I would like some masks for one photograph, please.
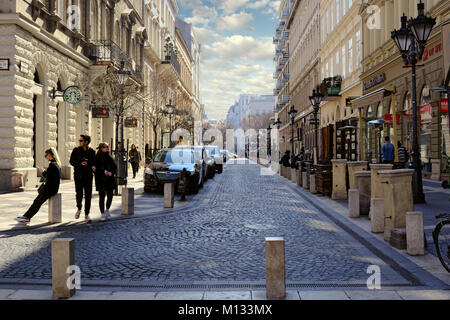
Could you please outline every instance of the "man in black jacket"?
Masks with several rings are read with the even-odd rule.
[[[95,156],[95,152],[89,145],[91,138],[86,135],[81,135],[79,141],[79,146],[72,151],[70,159],[70,163],[74,168],[74,176],[76,191],[77,211],[75,215],[75,219],[78,219],[81,213],[83,194],[83,190],[85,197],[85,222],[91,222],[89,215],[91,205],[92,189],[93,173],[96,169],[94,165]]]

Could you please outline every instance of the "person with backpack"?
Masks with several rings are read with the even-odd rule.
[[[109,153],[109,145],[106,143],[100,143],[97,149],[98,149],[95,159],[94,164],[96,168],[95,175],[95,179],[96,189],[99,194],[99,207],[101,214],[101,221],[110,220],[110,215],[109,210],[112,204],[113,194],[116,187],[116,182],[115,175],[117,171],[117,166],[114,160]],[[106,211],[105,208],[105,196],[106,198]]]
[[[15,218],[16,221],[23,223],[29,223],[32,217],[38,212],[40,208],[45,202],[56,194],[57,194],[59,189],[61,176],[61,170],[60,168],[61,164],[56,150],[52,147],[45,151],[45,158],[49,163],[48,169],[44,170],[38,166],[38,170],[42,173],[42,177],[46,180],[39,188],[38,191],[38,195],[31,206],[24,215],[19,217]]]

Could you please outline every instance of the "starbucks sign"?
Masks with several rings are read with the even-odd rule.
[[[78,87],[74,86],[70,86],[64,91],[63,96],[64,101],[70,104],[75,104],[80,102],[82,95],[82,94]]]

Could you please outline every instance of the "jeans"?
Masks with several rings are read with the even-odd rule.
[[[83,193],[84,191],[85,203],[85,215],[89,215],[91,205],[92,191],[92,184],[93,176],[89,177],[75,178],[76,197],[77,207],[80,211],[82,207]]]
[[[24,215],[26,218],[31,219],[39,210],[43,203],[44,204],[50,197],[50,196],[43,194],[39,194],[35,199],[33,203],[26,213]]]
[[[133,178],[135,178],[137,171],[138,173],[139,163],[135,162],[131,162],[131,164],[133,172]]]
[[[106,209],[110,210],[108,209],[111,207],[113,196],[114,189],[108,189],[104,190],[99,190],[99,204],[100,212],[103,213],[104,213],[105,209],[105,194],[107,198],[106,205]]]

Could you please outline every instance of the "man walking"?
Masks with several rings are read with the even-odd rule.
[[[409,155],[408,151],[405,146],[402,145],[400,141],[398,141],[398,154],[399,162],[401,162],[404,168],[409,159]]]
[[[83,191],[85,198],[85,220],[87,223],[91,222],[89,215],[91,205],[92,189],[93,173],[96,169],[94,165],[95,157],[95,151],[88,146],[92,139],[86,135],[80,135],[79,146],[72,151],[70,159],[70,163],[74,168],[74,176],[76,192],[77,209],[78,209],[75,215],[75,219],[79,219],[81,212],[83,196]]]
[[[394,162],[394,155],[395,149],[393,144],[391,143],[390,142],[390,137],[388,136],[385,137],[385,142],[382,147],[382,149],[383,163],[388,164],[393,164]]]

